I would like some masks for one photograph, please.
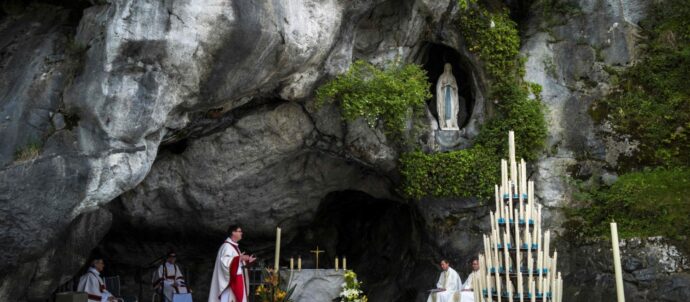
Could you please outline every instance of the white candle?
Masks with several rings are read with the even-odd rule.
[[[488,238],[486,234],[483,235],[484,254],[485,255],[488,257],[489,257],[488,246],[489,248],[490,244],[487,239]],[[492,265],[489,263],[491,262],[490,257],[487,261],[486,265],[488,266]],[[487,268],[488,270],[488,267]]]
[[[493,248],[492,248],[494,260],[496,276],[498,276],[500,263],[499,260],[497,244],[498,242],[498,232],[497,230],[494,234],[494,239]]]
[[[533,219],[534,202],[533,193],[534,188],[534,184],[531,180],[528,184],[528,209],[527,211],[529,216],[527,218],[528,220]]]
[[[507,228],[509,225],[509,219],[508,208],[507,206],[503,208],[503,212],[504,222]]]
[[[544,259],[543,267],[548,268],[546,269],[550,268],[550,230],[545,231],[544,246],[544,256],[543,261]],[[549,274],[552,272],[548,272]]]
[[[516,270],[519,270],[520,258],[520,242],[519,229],[519,225],[517,222],[514,227],[515,237],[514,235],[516,254],[516,266],[517,264]],[[517,215],[517,210],[515,210],[515,215]]]
[[[491,280],[491,276],[490,274],[486,274],[485,277],[485,281],[487,285],[487,299],[481,301],[487,301],[489,302],[493,301],[492,294],[493,289],[494,287],[492,284]],[[483,294],[482,295],[483,297]]]
[[[299,256],[298,257],[298,261],[297,265],[298,267],[298,271],[301,271],[302,265],[301,255]]]
[[[346,257],[343,257],[343,262],[342,260],[343,264],[343,270],[347,270],[347,264]]]
[[[275,274],[278,274],[279,270],[280,247],[281,235],[281,230],[278,226],[278,228],[276,228],[276,240],[275,255],[275,259],[274,266]]]
[[[548,273],[550,274],[546,276],[545,277],[544,296],[548,295],[546,294],[550,292],[551,292],[550,281],[549,275],[550,276],[551,272]]]
[[[502,184],[503,192],[504,194],[508,193],[510,189],[508,185],[508,172],[507,163],[505,159],[503,159],[501,160],[502,180]],[[503,196],[500,197],[503,198]]]
[[[490,271],[491,267],[495,267],[495,263],[493,261],[491,245],[491,240],[489,236],[486,236],[485,245],[485,255],[487,263],[487,271]]]
[[[335,271],[338,271],[339,269],[339,260],[337,256],[335,258]]]
[[[510,213],[510,219],[514,219],[513,215],[513,194],[510,194],[510,197],[508,199],[508,209],[510,210],[509,215]],[[512,220],[514,221],[516,220]]]
[[[537,261],[538,279],[538,284],[537,282],[538,287],[538,291],[541,292],[542,291],[541,280],[543,272],[541,267],[542,263],[543,253],[541,249],[538,249]]]
[[[559,289],[558,302],[562,302],[563,292],[563,281],[560,271],[558,276],[559,282]]]
[[[473,290],[474,301],[476,301],[480,302],[481,300],[481,299],[478,293],[482,292],[481,291],[480,286],[476,286],[477,282],[476,283],[476,279],[470,281],[472,281],[474,292]]]
[[[535,281],[530,278],[531,290],[531,302],[536,302],[536,288]]]
[[[531,236],[528,232],[527,237],[528,246],[527,255],[527,262],[528,276],[531,281],[532,275],[533,265],[531,247]]]
[[[621,264],[620,255],[619,244],[617,228],[617,224],[614,222],[610,223],[612,243],[613,255],[613,260],[616,280],[617,302],[625,302],[624,291]]]
[[[290,259],[290,271],[293,271],[294,269],[294,259],[292,256]]]
[[[546,293],[545,284],[545,277],[541,276],[540,275],[539,281],[541,285],[540,286],[540,291],[542,294],[544,298]]]
[[[527,189],[527,181],[526,164],[524,160],[525,159],[521,159],[521,163],[522,173],[521,178],[522,182],[521,183],[521,194],[526,193]]]
[[[507,236],[507,232],[503,234],[504,242],[503,246],[504,264],[505,272],[506,276],[506,280],[510,280],[509,277],[509,267],[510,269],[509,262],[509,254],[507,244],[508,240]]]
[[[524,203],[523,195],[524,194],[520,193],[518,198],[519,204],[518,202],[519,215],[517,221],[518,223],[522,218],[524,221],[524,210],[523,201]]]
[[[473,283],[476,283],[476,286],[473,286],[473,290],[476,296],[478,294],[476,293],[481,293],[484,288],[486,288],[484,284],[483,283],[484,278],[480,278],[477,276],[484,276],[485,274],[486,265],[484,255],[479,255],[479,263],[480,265],[478,273],[473,279]],[[481,301],[480,299],[476,299],[475,301]]]
[[[511,169],[510,178],[512,180],[516,180],[517,169],[516,169],[515,148],[514,133],[513,131],[509,131],[509,149],[510,169]]]
[[[498,270],[496,273],[496,291],[498,294],[498,302],[501,302],[501,296],[504,294],[501,292],[502,288],[501,279],[501,275],[498,274]]]
[[[551,266],[550,270],[549,275],[551,278],[551,283],[552,289],[556,289],[556,271],[557,255],[557,251],[555,251],[554,254],[554,256],[551,262]]]

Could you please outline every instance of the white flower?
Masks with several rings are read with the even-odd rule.
[[[491,20],[490,27],[490,28],[494,28],[495,26],[495,24],[493,20]]]

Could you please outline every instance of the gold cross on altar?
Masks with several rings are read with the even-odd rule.
[[[318,246],[317,246],[316,250],[311,250],[310,252],[315,254],[316,260],[316,269],[320,268],[319,267],[319,254],[325,251],[321,250],[320,251]]]

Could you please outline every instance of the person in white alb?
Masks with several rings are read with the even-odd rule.
[[[437,288],[428,296],[427,302],[460,302],[460,293],[462,282],[457,272],[449,266],[449,261],[445,259],[441,261],[440,265],[443,270],[436,285]]]
[[[468,276],[465,281],[462,287],[461,294],[461,302],[474,302],[474,294],[472,285],[473,280],[478,277],[479,263],[478,259],[472,259],[472,272]]]
[[[175,251],[170,251],[167,255],[166,261],[160,265],[154,277],[153,286],[154,284],[154,289],[160,293],[162,288],[162,292],[165,302],[173,302],[173,294],[185,294],[190,292],[184,279],[182,272],[176,262],[177,257]]]
[[[244,266],[254,262],[256,259],[253,255],[249,256],[240,251],[238,243],[242,238],[243,232],[239,226],[233,224],[228,231],[228,236],[219,249],[216,260],[209,295],[208,302],[248,302],[247,298],[248,288],[246,283],[247,279],[244,273]]]
[[[94,258],[91,262],[89,269],[85,274],[81,276],[78,284],[77,291],[87,293],[88,299],[89,302],[100,302],[117,301],[118,299],[109,292],[107,291],[105,283],[100,275],[104,268],[104,263],[102,258]]]

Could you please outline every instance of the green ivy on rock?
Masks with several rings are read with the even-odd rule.
[[[617,181],[609,187],[599,187],[581,188],[578,198],[588,203],[584,206],[567,210],[566,214],[570,218],[565,227],[569,232],[565,235],[577,242],[590,238],[602,237],[607,239],[610,234],[609,223],[615,220],[618,224],[621,238],[656,236],[661,236],[686,242],[684,248],[690,250],[686,239],[690,234],[690,186],[690,168],[677,168],[669,169],[659,168],[659,169],[628,173],[619,177]]]
[[[348,122],[362,117],[371,127],[375,127],[378,122],[383,122],[384,127],[388,134],[398,135],[405,129],[407,121],[410,116],[410,109],[414,112],[422,112],[425,107],[425,101],[431,97],[430,88],[426,73],[420,66],[415,64],[395,65],[385,69],[380,69],[373,65],[361,60],[354,62],[348,71],[317,89],[316,94],[316,104],[320,105],[327,101],[337,101],[344,117]]]

